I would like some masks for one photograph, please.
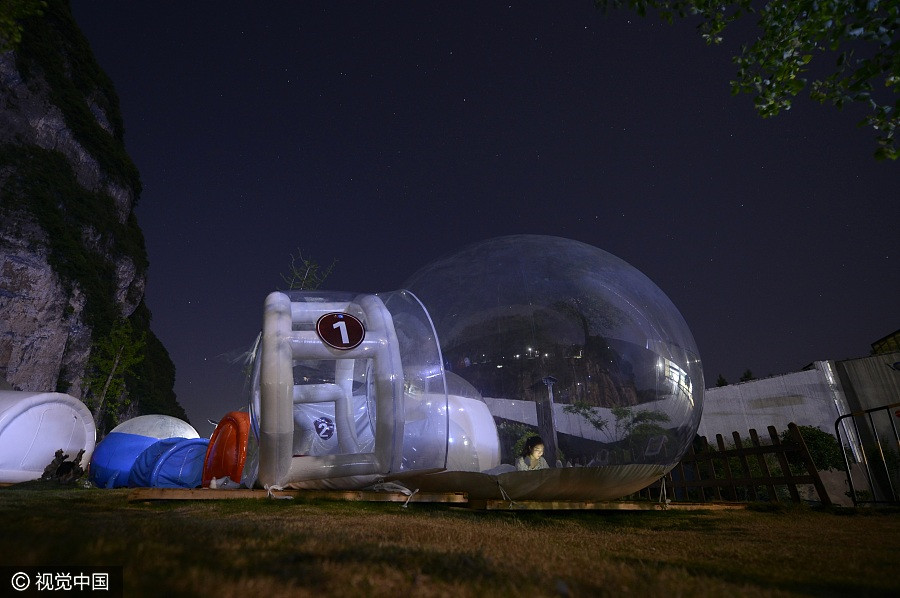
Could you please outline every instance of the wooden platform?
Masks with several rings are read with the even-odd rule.
[[[469,498],[463,493],[424,493],[418,492],[410,496],[397,492],[353,491],[284,490],[276,490],[270,494],[276,499],[301,498],[305,500],[319,500],[414,503],[467,503]],[[169,488],[135,488],[130,490],[128,500],[132,502],[167,500],[217,500],[240,499],[267,499],[270,493],[263,489],[213,489],[205,488],[191,489]]]
[[[647,501],[618,501],[596,502],[562,501],[514,501],[492,500],[473,500],[468,502],[468,507],[477,510],[599,510],[634,511],[687,510],[722,510],[747,509],[747,503],[701,503],[673,502],[666,504]]]
[[[352,491],[284,490],[271,492],[274,499],[330,500],[341,501],[413,503],[443,503],[478,510],[618,510],[638,511],[659,510],[707,510],[744,509],[747,505],[743,503],[700,503],[672,502],[668,504],[646,501],[607,501],[603,502],[470,500],[465,493],[416,493],[411,496],[398,492]],[[242,499],[267,499],[270,493],[261,489],[218,489],[134,488],[129,491],[128,500],[132,502],[140,502],[174,500],[219,500]]]

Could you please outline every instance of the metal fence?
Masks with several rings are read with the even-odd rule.
[[[842,415],[835,421],[835,434],[844,448],[844,457],[847,468],[847,478],[851,497],[855,506],[864,505],[900,505],[900,436],[898,432],[897,421],[900,417],[900,402]],[[860,464],[864,476],[858,476],[855,481],[850,459]]]

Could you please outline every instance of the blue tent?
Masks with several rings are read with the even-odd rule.
[[[201,485],[203,467],[209,440],[205,438],[184,438],[174,437],[157,441],[143,450],[134,462],[128,481],[128,486],[139,487],[195,488]]]
[[[134,434],[111,432],[96,447],[91,459],[89,479],[98,487],[106,488],[123,487],[128,485],[131,471],[134,464],[139,455],[150,446],[157,442],[157,438]]]

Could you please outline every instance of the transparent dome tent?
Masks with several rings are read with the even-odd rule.
[[[702,409],[703,373],[695,343],[679,311],[656,285],[627,263],[593,246],[554,237],[520,235],[474,244],[415,273],[401,291],[373,294],[322,292],[272,293],[266,301],[262,339],[255,353],[251,387],[251,442],[258,445],[258,485],[309,488],[361,488],[379,481],[396,481],[424,491],[466,491],[471,498],[606,500],[630,494],[659,479],[680,460],[696,433]],[[514,463],[526,439],[537,434],[543,440],[548,469],[517,472]]]
[[[484,398],[499,432],[502,466],[491,472],[511,496],[537,498],[610,499],[634,492],[659,479],[681,459],[694,437],[701,417],[704,382],[698,351],[686,322],[671,301],[649,278],[619,258],[590,245],[563,238],[531,235],[519,235],[492,239],[469,246],[418,271],[403,284],[427,307],[439,339],[445,371],[468,381]],[[514,463],[523,438],[536,434],[543,439],[549,470],[502,473]],[[498,491],[472,475],[449,472],[431,478],[423,489],[452,485],[478,496],[483,486],[491,497]]]

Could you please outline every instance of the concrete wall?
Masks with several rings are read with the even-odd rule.
[[[803,371],[717,388],[706,389],[703,414],[698,433],[712,441],[716,434],[722,434],[728,441],[735,430],[745,437],[749,429],[754,428],[764,437],[768,425],[774,425],[779,432],[785,430],[789,422],[817,427],[834,435],[835,422],[840,415],[900,402],[900,352],[841,361],[818,361]],[[878,415],[877,422],[881,436],[889,438],[892,432],[888,418],[894,415],[893,411]],[[855,439],[856,435],[851,429],[844,429],[848,438]]]
[[[706,390],[703,413],[698,433],[713,442],[716,434],[722,434],[728,442],[736,430],[745,438],[752,427],[764,438],[768,438],[766,426],[773,425],[780,432],[787,429],[789,421],[801,425],[814,426],[834,434],[834,421],[848,408],[840,386],[836,381],[833,362],[815,362],[811,368],[803,371]]]

